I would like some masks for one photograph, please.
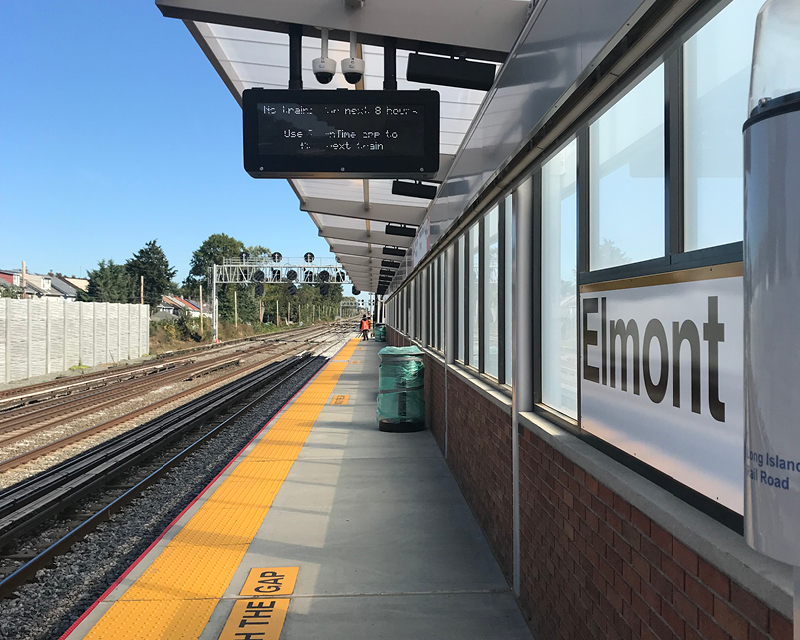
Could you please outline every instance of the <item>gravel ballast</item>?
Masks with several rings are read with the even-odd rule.
[[[293,395],[309,379],[324,365],[325,359],[319,358],[295,374],[273,394],[261,401],[212,440],[204,445],[137,498],[58,559],[52,567],[39,571],[35,582],[21,587],[12,598],[0,600],[0,639],[29,640],[57,639],[147,548],[175,518]],[[55,531],[38,533],[40,539],[51,536],[54,542],[58,537]]]

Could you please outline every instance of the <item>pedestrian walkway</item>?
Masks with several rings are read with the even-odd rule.
[[[134,567],[68,636],[70,640],[230,639],[249,640],[458,638],[503,640],[530,639],[529,632],[486,541],[454,481],[430,433],[395,434],[378,432],[375,414],[379,343],[352,340],[258,436]]]

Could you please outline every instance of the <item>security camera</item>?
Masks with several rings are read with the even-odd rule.
[[[321,57],[313,60],[312,63],[312,70],[318,82],[322,84],[327,84],[331,82],[336,72],[336,62],[334,59],[326,57]]]
[[[341,61],[342,72],[347,82],[351,84],[356,84],[362,80],[365,70],[365,63],[362,58],[352,57]]]

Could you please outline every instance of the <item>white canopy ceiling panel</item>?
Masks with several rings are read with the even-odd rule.
[[[398,90],[432,89],[440,94],[440,182],[445,177],[486,95],[481,91],[421,84],[406,80],[409,52],[410,40],[424,40],[432,45],[413,49],[439,55],[454,52],[445,48],[469,35],[470,43],[461,43],[467,52],[491,52],[482,58],[499,61],[510,48],[526,21],[528,2],[521,0],[409,0],[399,4],[393,0],[372,0],[356,12],[344,12],[340,0],[225,0],[156,0],[164,15],[182,19],[239,104],[244,90],[254,87],[287,89],[289,76],[289,40],[285,24],[304,24],[302,77],[304,89],[353,89],[338,72],[330,84],[320,85],[311,71],[310,61],[320,55],[321,41],[312,25],[326,26],[332,29],[328,55],[338,61],[349,57],[349,46],[342,25],[362,21],[357,28],[365,65],[364,89],[383,89],[384,53],[381,38],[388,35],[399,39],[396,54],[396,74]],[[316,179],[290,179],[302,209],[308,212],[333,251],[382,258],[383,245],[407,247],[413,243],[412,238],[384,234],[387,221],[418,226],[423,222],[431,200],[392,195],[392,180]],[[465,19],[471,25],[467,31],[456,27]],[[498,50],[483,45],[505,41]],[[418,15],[409,3],[425,8]],[[299,19],[286,19],[289,13]]]
[[[359,242],[365,244],[369,244],[385,246],[395,246],[409,248],[413,243],[413,237],[390,235],[382,232],[374,231],[343,229],[336,227],[329,227],[320,229],[319,235],[327,240],[343,240],[351,242]]]
[[[352,266],[373,267],[384,268],[382,262],[384,261],[380,258],[376,257],[355,256],[339,255],[340,264],[346,268]]]
[[[311,213],[322,213],[330,216],[350,218],[366,221],[397,222],[395,223],[419,226],[424,218],[426,210],[424,207],[399,206],[391,204],[371,203],[368,209],[360,202],[314,198],[307,198],[304,203],[300,205],[301,210]],[[366,228],[366,225],[362,224],[362,228]]]
[[[379,245],[369,245],[361,243],[353,243],[341,240],[331,239],[327,241],[332,252],[337,255],[350,255],[374,257],[384,257],[383,250],[383,246]]]
[[[318,213],[308,213],[318,228],[339,226],[341,228],[359,230],[365,230],[365,221],[353,218],[334,216]]]
[[[284,30],[286,24],[315,25],[327,27],[340,33],[354,30],[369,36],[366,41],[381,45],[383,37],[399,38],[402,46],[429,51],[442,50],[443,46],[473,52],[473,57],[484,51],[484,59],[501,60],[509,52],[525,23],[529,10],[529,2],[525,0],[391,0],[369,0],[361,9],[351,10],[338,0],[223,0],[157,0],[156,5],[166,17],[252,27],[267,30]]]
[[[383,255],[382,251],[382,247],[374,247],[372,253],[363,253],[356,255],[350,253],[338,252],[336,254],[336,260],[341,264],[349,263],[350,264],[358,264],[358,260],[363,260],[370,261],[370,265],[375,261],[379,262],[384,259],[398,260],[390,256]]]

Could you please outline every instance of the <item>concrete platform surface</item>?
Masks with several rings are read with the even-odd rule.
[[[426,638],[492,640],[531,639],[531,635],[483,535],[462,496],[430,432],[403,434],[378,432],[375,413],[378,384],[378,350],[387,344],[371,342],[356,345],[330,395],[348,395],[347,404],[325,403],[223,596],[217,599],[200,638],[278,638],[282,640],[339,639],[401,640]],[[251,569],[270,567],[299,567],[283,627],[271,629],[279,635],[261,634],[263,628],[256,626],[234,633],[226,625]],[[163,551],[177,532],[202,506],[202,498],[69,637],[83,638],[106,611],[139,579],[157,554]]]

